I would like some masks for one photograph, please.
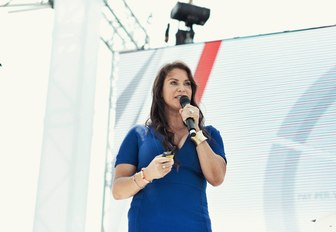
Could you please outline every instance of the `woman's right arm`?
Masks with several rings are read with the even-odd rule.
[[[142,177],[140,172],[136,173],[136,168],[134,165],[128,164],[120,164],[116,166],[115,172],[115,176],[112,187],[112,193],[113,197],[117,200],[121,199],[125,199],[133,196],[148,184]]]
[[[115,176],[112,187],[112,193],[113,197],[117,200],[121,199],[125,199],[133,196],[137,193],[153,180],[161,178],[168,174],[171,170],[174,163],[174,160],[171,158],[163,157],[160,155],[154,158],[149,165],[140,172],[136,172],[136,166],[129,164],[117,164],[115,171]]]

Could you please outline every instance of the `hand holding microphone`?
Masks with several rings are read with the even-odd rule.
[[[195,120],[198,124],[199,116],[199,110],[197,107],[190,105],[190,99],[186,96],[184,95],[179,98],[180,104],[182,108],[180,112],[183,119],[189,131],[189,133],[192,137],[196,135],[196,126],[199,127],[197,126],[199,125],[195,125]]]

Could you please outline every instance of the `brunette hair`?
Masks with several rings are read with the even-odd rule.
[[[170,131],[167,119],[165,115],[165,103],[162,94],[163,87],[164,81],[168,74],[174,69],[180,69],[186,71],[189,80],[191,84],[192,94],[190,101],[190,104],[199,108],[199,107],[195,100],[195,96],[197,89],[197,85],[194,79],[191,71],[189,67],[183,62],[179,61],[174,62],[165,64],[159,71],[154,81],[152,92],[152,103],[150,113],[150,118],[146,121],[146,125],[154,128],[159,134],[163,135],[163,145],[167,151],[174,151],[178,148],[174,143],[174,134]],[[200,113],[199,118],[199,127],[202,131],[204,128],[204,118],[203,113],[199,110]]]

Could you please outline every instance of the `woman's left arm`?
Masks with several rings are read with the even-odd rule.
[[[223,183],[226,172],[226,162],[223,157],[215,153],[211,148],[207,141],[202,142],[196,146],[196,149],[200,163],[202,171],[206,179],[211,185],[216,186],[217,186]]]
[[[226,172],[226,162],[222,156],[215,153],[204,136],[202,132],[199,127],[199,123],[195,123],[195,128],[197,132],[195,137],[192,138],[196,145],[196,149],[200,163],[202,171],[206,179],[211,185],[216,186],[221,185],[224,179]],[[199,122],[199,114],[200,112],[198,108],[189,104],[187,104],[184,108],[180,109],[180,113],[183,121],[185,122],[187,118],[192,117],[195,122]],[[222,139],[218,137],[217,139]],[[224,147],[221,148],[224,149]],[[222,145],[222,140],[221,143]]]

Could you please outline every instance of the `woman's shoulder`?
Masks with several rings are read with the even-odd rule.
[[[211,125],[208,125],[204,127],[205,132],[206,130],[206,134],[207,134],[209,139],[216,139],[214,140],[222,139],[222,137],[221,133],[218,129]]]
[[[143,124],[137,124],[133,126],[132,126],[129,131],[128,133],[134,134],[143,135],[147,134],[150,128],[147,126]]]
[[[207,132],[211,134],[214,133],[219,133],[219,130],[217,129],[212,125],[207,125],[204,127]]]

